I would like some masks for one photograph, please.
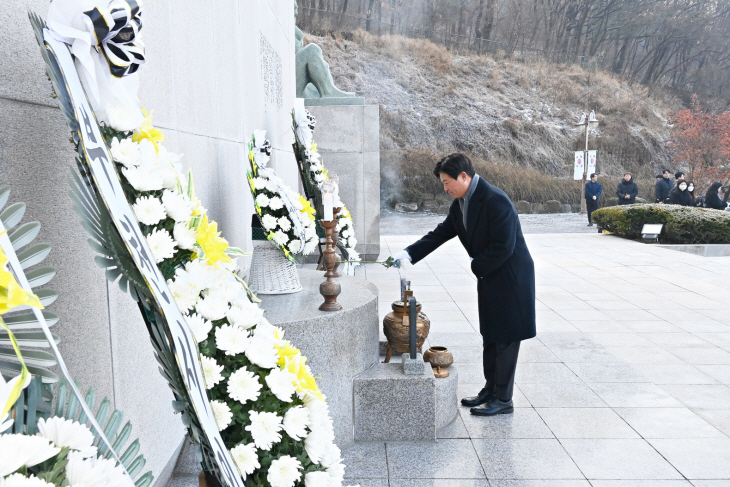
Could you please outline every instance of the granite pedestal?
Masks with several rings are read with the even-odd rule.
[[[436,441],[436,380],[430,367],[426,367],[420,375],[405,375],[402,363],[379,363],[356,378],[354,387],[355,427],[355,441]]]
[[[318,381],[321,391],[326,395],[334,424],[336,442],[341,447],[353,442],[353,378],[379,362],[379,326],[377,310],[377,288],[372,284],[359,278],[344,276],[338,279],[343,289],[337,300],[343,307],[341,311],[325,312],[317,310],[323,299],[319,292],[319,284],[324,280],[322,272],[299,269],[299,277],[304,290],[294,294],[261,296],[268,320],[285,331],[285,337],[305,355],[315,377],[321,377]]]

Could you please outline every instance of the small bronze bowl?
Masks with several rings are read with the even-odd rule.
[[[446,369],[453,364],[453,355],[446,347],[438,346],[433,346],[426,351],[423,356],[425,362],[429,362],[434,370],[435,377],[440,378],[444,378],[449,376],[449,371]]]

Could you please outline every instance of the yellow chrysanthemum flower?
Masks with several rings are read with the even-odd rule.
[[[345,206],[343,204],[343,206],[338,216],[342,218],[350,218],[351,216],[349,212]]]
[[[303,357],[300,353],[289,359],[287,359],[284,369],[295,375],[298,378],[295,380],[297,392],[307,392],[323,400],[324,398],[319,390],[318,386],[315,379],[311,374],[306,366],[306,357]]]
[[[310,220],[310,221],[314,221],[316,213],[316,209],[312,207],[310,201],[306,199],[299,195],[299,200],[303,207],[301,212],[307,214]]]
[[[311,146],[311,149],[313,152],[317,152],[317,143],[315,142],[313,142]]]
[[[298,354],[300,354],[300,350],[292,346],[289,341],[283,341],[281,345],[277,345],[277,349],[279,357],[277,364],[280,368],[286,365],[286,360],[292,358]]]
[[[16,280],[13,274],[5,268],[9,259],[0,247],[0,314],[3,314],[19,306],[24,305],[32,306],[40,309],[44,308],[36,295],[31,292],[24,290]]]
[[[159,151],[158,143],[166,139],[163,135],[161,130],[153,127],[152,120],[153,111],[150,111],[149,115],[143,108],[143,112],[145,116],[145,120],[139,128],[135,130],[132,139],[134,142],[138,143],[145,139],[151,140],[156,150]]]
[[[208,218],[205,214],[198,228],[197,238],[196,243],[202,247],[207,261],[209,265],[214,265],[218,267],[217,263],[220,261],[230,263],[231,259],[225,252],[229,245],[225,239],[219,236],[222,232],[218,232],[216,221],[208,220]]]

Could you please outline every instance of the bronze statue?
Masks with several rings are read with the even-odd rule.
[[[295,25],[296,83],[296,97],[301,98],[318,98],[355,97],[354,93],[342,91],[335,87],[328,63],[324,60],[322,50],[318,45],[311,43],[305,46],[303,44],[303,32]],[[298,7],[295,0],[295,19],[298,15]]]

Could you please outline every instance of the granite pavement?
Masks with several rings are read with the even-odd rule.
[[[730,292],[727,277],[730,273],[730,257],[702,257],[595,233],[543,233],[543,223],[531,230],[528,222],[525,235],[537,269],[537,338],[523,342],[516,378],[515,413],[492,418],[475,418],[464,407],[455,421],[439,431],[437,443],[389,442],[357,443],[344,450],[347,484],[365,487],[690,487],[730,487]],[[379,287],[379,312],[381,320],[399,294],[399,275],[408,278],[432,325],[427,345],[444,345],[452,349],[459,372],[459,397],[475,394],[483,385],[476,287],[465,250],[453,239],[417,265],[396,270],[369,263],[356,273]],[[415,241],[419,235],[386,235],[381,238],[382,259]]]

